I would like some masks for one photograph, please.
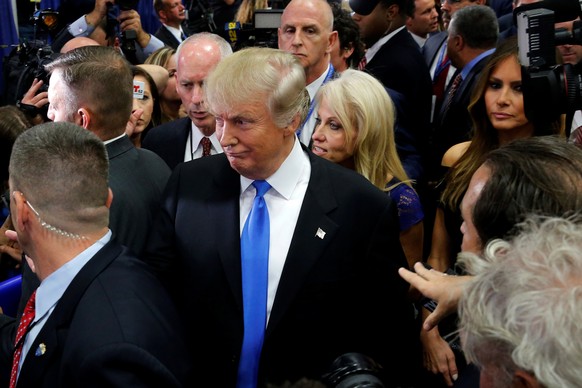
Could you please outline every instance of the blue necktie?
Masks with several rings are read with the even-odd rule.
[[[267,302],[268,268],[270,226],[268,211],[264,195],[271,187],[266,181],[258,180],[252,183],[257,192],[251,210],[243,228],[241,239],[241,258],[244,324],[244,336],[238,370],[237,388],[256,388],[258,381],[258,372],[261,352],[267,319]]]

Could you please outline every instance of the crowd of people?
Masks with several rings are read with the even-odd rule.
[[[293,0],[282,2],[276,47],[236,47],[225,29],[197,31],[187,19],[193,4],[176,0],[153,0],[161,28],[146,32],[135,9],[121,9],[116,18],[124,39],[110,32],[111,0],[95,0],[92,8],[72,18],[51,44],[58,55],[44,66],[48,79],[35,79],[14,105],[0,107],[2,222],[0,277],[23,277],[18,316],[0,315],[0,378],[2,386],[271,387],[334,386],[374,364],[371,378],[383,387],[577,387],[582,383],[578,320],[582,306],[582,221],[582,163],[580,106],[565,112],[532,112],[528,103],[547,96],[528,96],[512,10],[541,1],[429,0]],[[197,2],[199,8],[215,10],[213,24],[248,23],[257,9],[273,6],[269,1],[219,0]],[[569,70],[582,62],[582,45],[570,42],[557,46],[555,61]],[[555,28],[574,29],[582,13],[577,0],[571,0],[575,14],[559,15]],[[136,36],[127,44],[127,30]]]

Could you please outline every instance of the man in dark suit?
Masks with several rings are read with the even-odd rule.
[[[160,27],[156,32],[154,36],[161,40],[165,45],[176,49],[183,40],[185,40],[188,34],[183,25],[186,18],[185,8],[181,0],[154,0],[154,9],[162,25]]]
[[[219,36],[206,32],[191,35],[179,47],[177,52],[176,87],[188,116],[153,128],[148,133],[143,140],[142,146],[158,154],[168,165],[172,169],[179,163],[211,154],[221,153],[222,149],[215,133],[215,121],[204,101],[204,84],[207,77],[217,64],[225,57],[233,53],[229,43]],[[204,141],[208,144],[205,152]],[[237,89],[233,87],[233,93]]]
[[[416,145],[423,157],[426,150],[430,116],[431,98],[431,82],[428,69],[417,44],[408,32],[405,25],[406,19],[411,12],[411,4],[404,0],[351,0],[350,5],[355,13],[353,17],[360,28],[362,38],[366,44],[365,66],[362,62],[362,69],[376,77],[387,87],[401,93],[404,97],[409,111],[404,113],[410,120],[411,138],[415,139]],[[422,184],[425,178],[423,173],[417,183]]]
[[[190,361],[175,308],[165,290],[149,269],[116,241],[107,226],[112,194],[108,187],[108,161],[104,143],[93,134],[71,123],[46,123],[29,130],[15,142],[10,164],[11,212],[18,241],[27,255],[27,261],[42,283],[29,298],[17,331],[15,322],[2,328],[3,342],[11,341],[14,352],[10,387],[129,387],[182,387],[189,383]],[[2,353],[5,361],[13,355]],[[5,379],[2,386],[9,386]]]
[[[472,123],[468,108],[473,87],[477,80],[489,57],[493,53],[498,37],[498,23],[494,12],[485,5],[477,5],[458,10],[452,17],[447,40],[447,52],[452,64],[457,70],[447,90],[438,115],[435,119],[435,127],[432,137],[431,158],[428,163],[434,166],[440,166],[443,155],[451,146],[470,139]]]
[[[63,121],[72,122],[96,134],[106,145],[110,162],[110,184],[114,197],[111,208],[111,214],[109,226],[120,242],[138,254],[142,251],[151,225],[154,212],[160,204],[161,196],[171,172],[162,159],[150,151],[135,148],[124,132],[132,111],[132,76],[128,63],[114,49],[98,46],[88,46],[79,48],[62,55],[45,68],[51,73],[48,97],[50,105],[48,116],[52,121]]]
[[[335,358],[347,352],[362,352],[384,365],[385,386],[398,386],[414,380],[418,360],[417,332],[406,296],[406,289],[398,279],[395,266],[405,262],[398,240],[398,229],[394,203],[359,175],[315,156],[300,143],[295,134],[309,106],[303,67],[292,54],[264,47],[238,51],[220,62],[206,81],[206,97],[216,116],[218,137],[226,153],[177,165],[169,182],[161,213],[151,236],[145,257],[160,274],[172,292],[190,329],[188,342],[195,350],[197,374],[202,386],[262,386],[266,381],[276,385],[305,378],[319,380]],[[267,239],[252,245],[250,262],[247,240],[254,231],[254,213],[268,211]],[[258,305],[262,320],[253,326],[246,314]],[[260,271],[249,268],[254,264],[262,266],[263,278],[252,278]],[[268,190],[264,194],[254,189],[266,183]],[[246,85],[233,94],[231,85]],[[250,291],[262,293],[261,297],[249,298]],[[263,281],[253,289],[253,280]]]

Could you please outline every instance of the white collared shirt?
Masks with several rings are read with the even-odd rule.
[[[315,121],[317,114],[315,107],[310,116],[303,126],[301,132],[300,136],[300,140],[304,145],[309,146],[310,141],[315,128]],[[315,80],[305,87],[306,88],[310,97],[310,100],[312,103],[318,91],[324,82],[330,70],[330,66],[328,63],[326,70]]]
[[[377,52],[381,49],[383,45],[387,42],[395,35],[405,28],[405,26],[403,26],[399,28],[384,36],[375,43],[367,50],[365,55],[367,64],[368,62],[369,64]]]
[[[201,139],[205,136],[193,122],[191,124],[191,128],[186,145],[184,157],[184,161],[188,161],[202,157],[202,146],[200,143]],[[214,132],[211,136],[207,136],[211,142],[211,155],[218,154],[224,152],[217,137]]]
[[[181,43],[183,41],[182,36],[184,33],[182,29],[181,28],[177,28],[164,24],[164,25],[168,30],[176,39],[177,41]]]
[[[270,227],[270,242],[268,272],[267,320],[269,319],[278,286],[294,232],[311,174],[311,166],[308,155],[302,149],[299,141],[295,139],[292,151],[276,172],[266,180],[272,187],[264,196],[269,213]],[[241,235],[248,216],[252,207],[256,191],[252,184],[253,180],[241,176],[240,217],[240,231]]]

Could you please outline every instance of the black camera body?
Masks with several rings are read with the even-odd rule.
[[[519,59],[522,66],[522,85],[525,114],[530,120],[543,124],[549,124],[562,114],[566,114],[567,119],[566,128],[568,137],[571,124],[571,119],[575,111],[582,109],[582,78],[579,64],[574,66],[570,64],[556,64],[556,45],[569,44],[577,44],[582,45],[582,21],[573,22],[573,32],[563,29],[555,29],[555,22],[572,20],[575,16],[580,15],[580,6],[577,0],[561,0],[559,14],[554,9],[556,1],[546,1],[530,4],[525,8],[521,6],[515,10],[515,14],[518,33]],[[563,7],[570,7],[565,13]]]
[[[133,30],[119,31],[119,23],[117,19],[118,11],[123,11],[135,9],[140,0],[115,0],[115,3],[108,3],[107,20],[106,29],[108,37],[113,36],[119,36],[120,46],[126,58],[133,64],[137,64],[136,49],[137,32]]]

